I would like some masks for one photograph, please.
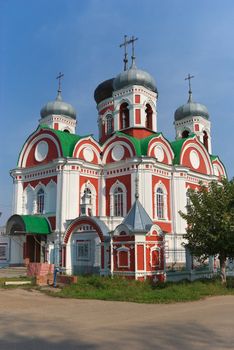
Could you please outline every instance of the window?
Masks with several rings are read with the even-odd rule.
[[[81,261],[83,260],[88,261],[86,260],[90,260],[90,241],[77,241],[77,260]]]
[[[208,136],[206,131],[204,131],[203,134],[203,143],[206,149],[208,150]]]
[[[118,216],[122,217],[124,213],[123,212],[123,190],[119,187],[117,187],[114,191],[114,216]]]
[[[145,109],[146,114],[145,127],[149,129],[152,129],[152,118],[153,112],[151,107],[148,103],[146,106],[146,111]]]
[[[182,138],[188,138],[189,134],[189,131],[188,130],[184,130],[182,133]]]
[[[107,115],[106,118],[106,134],[109,135],[113,132],[113,120],[112,115]]]
[[[156,192],[156,207],[157,215],[158,219],[163,219],[164,217],[164,210],[165,212],[164,203],[164,194],[162,188],[159,187]]]
[[[4,244],[0,244],[0,261],[5,260],[7,260],[7,245],[8,247],[7,243],[2,243]]]
[[[37,213],[41,213],[40,214],[44,213],[44,209],[45,197],[44,191],[45,190],[41,189],[37,192]]]
[[[122,247],[118,249],[117,250],[117,266],[120,268],[129,268],[130,266],[130,252],[128,248],[126,247]]]
[[[129,127],[129,112],[128,105],[127,103],[123,103],[120,107],[120,129],[124,129]]]

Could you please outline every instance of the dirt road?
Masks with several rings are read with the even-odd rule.
[[[26,291],[18,289],[16,290],[0,290],[0,350],[41,350],[100,349],[129,349],[133,350],[144,349],[158,349],[162,350],[179,349],[197,350],[202,349],[234,349],[234,296],[214,297],[202,301],[167,305],[156,305],[128,303],[51,298],[36,291]]]

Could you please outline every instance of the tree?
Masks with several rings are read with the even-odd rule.
[[[185,246],[190,250],[191,254],[197,257],[206,259],[210,256],[214,256],[218,255],[220,261],[221,275],[222,282],[226,284],[226,262],[227,258],[234,257],[234,179],[230,181],[223,179],[221,183],[214,181],[209,184],[208,187],[201,183],[198,191],[190,190],[188,194],[191,205],[187,206],[187,213],[180,212],[180,214],[187,222],[187,228],[184,237],[186,240]]]

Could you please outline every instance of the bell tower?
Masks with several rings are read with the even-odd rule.
[[[191,79],[195,77],[189,74],[184,80],[188,80],[189,86],[189,92],[188,90],[189,95],[187,103],[181,106],[175,111],[174,118],[174,122],[176,133],[176,139],[187,138],[191,134],[196,134],[201,143],[203,143],[205,147],[210,154],[212,153],[211,140],[211,124],[209,118],[209,113],[205,105],[198,103],[193,101],[192,94]]]

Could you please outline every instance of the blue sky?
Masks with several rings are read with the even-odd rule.
[[[136,46],[137,66],[148,71],[155,77],[159,93],[158,108],[158,129],[170,140],[174,139],[173,115],[176,108],[187,101],[188,87],[184,79],[189,72],[195,76],[192,82],[193,96],[194,100],[207,106],[212,124],[212,134],[213,154],[218,154],[225,164],[230,178],[234,176],[234,130],[234,48],[233,44],[234,24],[234,1],[228,0],[83,0],[0,0],[0,103],[1,109],[0,166],[0,209],[3,213],[0,224],[4,224],[11,213],[12,181],[9,175],[9,170],[15,167],[20,149],[28,135],[37,128],[40,110],[45,103],[55,98],[57,87],[56,75],[61,70],[65,75],[62,83],[63,99],[75,106],[78,116],[77,134],[93,133],[97,137],[97,113],[93,95],[94,89],[101,81],[116,76],[123,68],[122,58],[123,54],[119,47],[124,35],[136,35],[139,39]]]

